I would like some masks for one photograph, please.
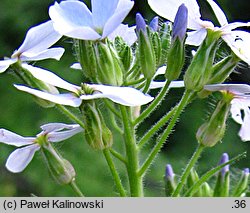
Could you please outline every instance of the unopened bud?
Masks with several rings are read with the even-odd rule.
[[[199,178],[198,174],[194,168],[192,168],[189,175],[187,179],[187,187],[190,188],[199,180]],[[201,195],[202,191],[200,187],[192,196],[197,197],[202,196],[202,193]]]
[[[179,8],[175,17],[175,18],[173,26],[172,37],[171,46],[168,54],[167,61],[167,67],[165,75],[168,80],[174,80],[178,79],[185,61],[185,44],[184,46],[186,32],[187,28],[188,11],[185,5],[183,3]]]
[[[175,189],[176,188],[176,184],[175,175],[173,171],[172,166],[169,164],[167,164],[166,167],[164,179],[165,183],[165,190],[166,196],[171,196],[171,195]]]
[[[227,165],[223,167],[217,177],[216,186],[215,184],[214,192],[213,196],[216,197],[227,197],[229,194],[230,180],[229,165]],[[223,154],[219,163],[219,164],[223,164],[228,162],[229,161],[229,157],[227,153],[223,153]]]

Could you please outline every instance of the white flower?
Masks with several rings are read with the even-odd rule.
[[[127,106],[138,106],[146,104],[152,101],[153,97],[144,94],[138,90],[130,87],[122,87],[112,86],[93,84],[84,84],[94,92],[91,94],[82,94],[81,87],[72,84],[65,81],[53,73],[43,69],[29,65],[25,64],[22,66],[29,71],[35,78],[53,86],[61,88],[69,91],[72,93],[60,94],[52,94],[27,87],[25,86],[15,85],[16,88],[22,91],[24,91],[34,95],[38,97],[52,102],[58,104],[66,105],[75,107],[79,107],[83,100],[87,100],[101,98],[107,98],[113,101],[113,102]]]
[[[215,31],[220,31],[222,39],[223,39],[237,56],[244,61],[250,65],[250,52],[249,48],[250,42],[250,34],[247,32],[239,30],[233,30],[239,27],[250,26],[250,23],[244,23],[240,22],[228,23],[227,19],[224,13],[221,9],[215,2],[211,0],[207,0],[214,12],[219,23],[221,27],[215,27],[212,22],[201,19],[200,9],[198,4],[196,0],[148,0],[149,4],[154,11],[163,17],[173,22],[177,11],[179,6],[184,3],[188,9],[188,28],[194,31],[188,33],[186,44],[194,45],[198,47],[205,38],[207,34],[207,29],[211,29]]]
[[[234,98],[231,102],[231,107],[230,109],[232,117],[237,123],[241,124],[241,128],[239,132],[239,136],[241,137],[242,141],[250,141],[250,108],[249,110],[250,104],[250,86],[245,84],[217,84],[213,85],[207,85],[203,88],[210,91],[225,91],[233,95]]]
[[[1,73],[7,70],[7,69],[10,65],[15,63],[19,60],[24,61],[35,61],[52,58],[55,59],[59,60],[63,54],[65,49],[61,48],[48,48],[50,47],[58,41],[61,37],[61,35],[54,30],[52,21],[48,21],[44,23],[43,23],[28,30],[28,31],[25,38],[23,43],[19,48],[19,49],[14,52],[10,59],[7,59],[0,61],[0,73]]]
[[[7,169],[12,172],[15,173],[21,172],[25,169],[32,159],[36,151],[37,151],[41,148],[42,144],[39,144],[39,138],[44,137],[46,138],[48,142],[59,142],[65,140],[84,130],[79,125],[75,124],[69,125],[61,123],[49,123],[41,126],[42,132],[35,137],[24,137],[12,132],[5,129],[0,129],[0,143],[11,145],[18,147],[21,147],[12,152],[8,158],[6,164]]]
[[[66,1],[62,1],[59,5],[57,2],[49,8],[49,13],[50,17],[54,23],[55,29],[61,34],[70,37],[78,39],[89,40],[95,40],[102,39],[106,37],[112,33],[121,23],[127,15],[133,6],[134,2],[130,0],[108,0],[104,1],[98,0],[92,0],[91,3],[92,9],[92,13],[88,8],[83,2],[74,0],[70,0]]]

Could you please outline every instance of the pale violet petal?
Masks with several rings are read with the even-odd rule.
[[[188,32],[187,35],[188,35],[186,39],[186,42],[185,43],[189,45],[198,46],[202,43],[205,38],[207,34],[207,30],[204,28],[201,29],[197,31]]]
[[[156,89],[164,87],[164,86],[166,83],[166,81],[151,81],[149,88],[150,89]]]
[[[80,126],[76,124],[72,124],[56,123],[47,123],[49,124],[45,124],[41,126],[41,128],[44,132],[48,133],[56,131],[60,131],[64,129],[73,129],[78,127]]]
[[[57,2],[52,6],[49,9],[49,14],[54,24],[54,28],[61,34],[70,37],[79,39],[90,40],[95,40],[100,38],[101,37],[93,28],[92,18],[92,14],[91,13],[87,7],[83,2],[77,1],[67,0],[69,1],[64,1],[59,4]]]
[[[47,59],[53,59],[60,60],[65,50],[64,51],[64,48],[57,47],[59,48],[53,48],[47,49],[43,51],[38,54],[34,54],[31,52],[25,52],[20,56],[20,60],[23,61],[35,61]]]
[[[12,172],[15,173],[21,172],[25,169],[32,159],[36,151],[40,149],[40,147],[36,144],[32,144],[34,145],[25,146],[27,147],[17,149],[11,153],[7,160],[6,165],[7,169]]]
[[[250,141],[250,130],[249,132],[250,126],[250,113],[249,108],[246,112],[245,110],[243,122],[240,129],[239,133],[239,137],[240,136],[242,141]]]
[[[166,81],[151,81],[150,87],[149,88],[151,89],[155,89],[164,87],[166,83]],[[172,81],[169,86],[169,88],[180,88],[185,87],[184,82],[185,81]]]
[[[126,43],[130,46],[136,42],[137,38],[135,31],[135,26],[130,27],[127,25],[121,24],[107,37],[112,41],[114,41],[117,36],[121,37]]]
[[[241,103],[241,102],[238,101],[238,99],[233,99],[231,102],[231,107],[230,109],[231,115],[234,121],[240,124],[243,124],[243,120],[242,111],[241,112],[242,108],[244,108]]]
[[[212,9],[213,10],[216,17],[218,21],[221,26],[227,25],[228,23],[227,19],[224,13],[220,7],[212,0],[207,0],[207,1],[210,5]]]
[[[10,65],[15,63],[16,61],[17,63],[17,59],[6,59],[4,60],[0,60],[0,73],[2,73],[6,71],[9,67]]]
[[[79,107],[81,104],[81,99],[72,94],[52,94],[45,92],[44,92],[34,89],[29,88],[29,87],[17,85],[14,85],[16,88],[20,90],[31,94],[42,99],[47,100],[54,103],[58,104],[71,106],[74,107]]]
[[[67,139],[83,131],[83,129],[78,125],[74,125],[74,128],[67,130],[59,131],[55,131],[48,134],[48,141],[53,142],[59,142]]]
[[[9,145],[13,145],[19,147],[25,145],[33,144],[35,139],[34,137],[23,137],[17,134],[12,132],[5,129],[0,129],[0,143],[8,144]]]
[[[41,24],[37,26],[33,27],[28,31],[24,41],[20,48],[15,52],[14,53],[12,57],[15,57],[20,55],[25,52],[28,53],[35,55],[38,54],[51,46],[57,42],[61,37],[61,36],[58,32],[57,33],[53,27],[53,25],[52,21],[48,21],[46,22]]]
[[[155,73],[154,78],[159,75],[161,75],[165,74],[167,66],[164,65],[164,66],[159,67]]]
[[[80,70],[82,70],[82,67],[80,63],[75,63],[71,65],[70,68]]]
[[[26,69],[37,79],[54,86],[57,87],[67,90],[72,92],[77,93],[80,88],[80,87],[77,86],[67,82],[62,79],[53,73],[44,69],[37,67],[32,66],[27,64],[22,64],[22,67]]]
[[[111,34],[122,22],[128,14],[129,12],[132,8],[134,4],[134,2],[130,0],[119,0],[119,2],[116,9],[114,13],[106,22],[104,26],[103,31],[102,38],[104,38]]]
[[[246,22],[232,22],[234,23],[230,23],[220,28],[220,29],[223,33],[224,34],[230,34],[232,30],[233,30],[240,27],[248,27],[250,26],[250,22],[244,23]]]
[[[180,5],[184,3],[185,5],[188,9],[188,28],[196,30],[201,28],[201,21],[200,17],[201,17],[199,6],[195,0],[148,0],[148,2],[152,10],[156,12],[159,15],[173,22],[176,15],[178,9]]]
[[[250,93],[250,86],[246,84],[215,84],[211,85],[205,85],[204,88],[205,90],[214,91],[228,91],[236,95],[243,95],[247,93]]]
[[[250,33],[244,31],[234,30],[236,31],[232,31],[230,34],[226,34],[222,36],[223,39],[235,54],[242,60],[249,64],[250,64],[250,47],[249,49],[250,43]]]
[[[153,97],[144,94],[140,91],[130,87],[119,87],[115,86],[97,85],[91,84],[93,85],[88,85],[95,90],[94,94],[90,95],[82,95],[80,98],[84,100],[96,99],[99,98],[107,98],[111,100],[116,103],[127,106],[138,106],[146,104],[152,101]]]
[[[119,0],[104,0],[106,1],[100,0],[91,0],[91,4],[93,19],[93,24],[95,28],[99,29],[103,29],[105,24],[110,17],[114,14],[118,4]]]

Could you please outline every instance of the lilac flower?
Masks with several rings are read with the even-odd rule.
[[[53,26],[52,21],[48,21],[46,22],[41,24],[37,26],[31,28],[27,33],[23,43],[19,48],[19,49],[14,52],[10,59],[7,59],[0,61],[0,73],[1,73],[7,70],[10,65],[15,63],[19,60],[24,62],[25,61],[36,61],[50,58],[59,60],[63,54],[65,49],[61,48],[48,48],[50,47],[58,41],[61,37],[61,35],[54,30]]]
[[[201,17],[199,5],[198,5],[196,0],[147,0],[150,6],[156,13],[165,18],[173,22],[177,11],[179,6],[184,3],[188,9],[188,20],[187,27],[193,31],[189,32],[186,40],[186,44],[194,45],[199,46],[205,38],[207,34],[207,29],[221,32],[221,37],[228,45],[237,56],[245,62],[250,64],[250,52],[249,48],[250,42],[250,33],[243,31],[234,29],[246,26],[250,26],[250,23],[244,23],[240,22],[228,23],[227,19],[224,13],[221,9],[215,2],[211,0],[207,0],[216,16],[217,19],[221,27],[215,27],[211,21],[202,20]]]
[[[239,132],[239,136],[240,136],[242,141],[250,141],[250,130],[249,132],[250,126],[250,109],[249,111],[250,103],[250,95],[249,97],[250,91],[250,86],[245,84],[217,84],[213,85],[206,85],[203,89],[210,91],[220,91],[229,93],[234,96],[231,102],[231,107],[230,109],[232,117],[237,123],[241,124],[241,128]]]
[[[58,94],[52,94],[34,89],[25,86],[15,85],[16,88],[22,91],[24,91],[43,99],[50,101],[54,103],[76,107],[80,106],[83,100],[88,100],[100,98],[107,98],[113,101],[113,102],[127,106],[138,106],[146,104],[152,101],[153,99],[152,97],[144,94],[138,90],[130,87],[123,87],[103,85],[93,84],[83,84],[89,89],[93,91],[92,94],[85,94],[81,87],[72,84],[65,81],[53,73],[43,69],[25,64],[27,65],[23,65],[25,69],[27,69],[35,78],[53,86],[61,88],[69,91],[72,93]]]
[[[21,172],[25,169],[32,159],[36,151],[37,151],[42,147],[44,142],[59,142],[65,140],[84,130],[79,125],[75,124],[69,125],[61,123],[50,123],[41,126],[42,132],[35,137],[24,137],[12,132],[5,129],[0,129],[0,142],[8,145],[12,145],[17,147],[21,147],[12,152],[8,158],[6,164],[7,169],[12,172],[15,173]]]
[[[92,9],[92,13],[88,8],[83,2],[75,0],[69,0],[67,1],[63,1],[59,3],[55,2],[55,4],[49,8],[49,13],[50,17],[54,23],[55,29],[62,35],[78,39],[87,40],[94,40],[103,39],[112,33],[121,23],[127,15],[133,6],[134,2],[130,0],[108,0],[104,1],[100,0],[92,0],[91,3]]]

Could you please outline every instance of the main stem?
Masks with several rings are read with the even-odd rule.
[[[132,123],[132,119],[131,112],[129,107],[121,106],[120,106],[123,122],[124,128],[124,132],[123,136],[124,136],[126,150],[127,160],[127,165],[126,165],[129,181],[131,197],[142,197],[143,195],[143,180],[142,182],[143,177],[138,175],[139,165],[138,147],[137,146],[135,136],[135,131]]]
[[[199,144],[196,150],[190,160],[185,169],[175,190],[172,195],[172,197],[177,197],[182,189],[189,175],[191,170],[199,158],[201,154],[205,147],[201,144]]]

